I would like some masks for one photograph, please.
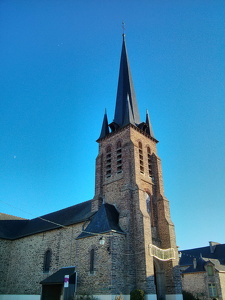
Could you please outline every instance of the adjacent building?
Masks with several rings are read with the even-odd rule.
[[[180,254],[180,263],[182,274],[182,278],[183,290],[192,294],[199,300],[206,300],[217,299],[221,300],[225,299],[225,244],[221,244],[213,242],[209,242],[209,246],[181,251]]]

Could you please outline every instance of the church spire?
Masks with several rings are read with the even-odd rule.
[[[137,102],[129,64],[126,46],[125,39],[125,35],[123,31],[122,37],[123,37],[121,54],[119,75],[117,92],[115,112],[114,115],[114,119],[112,123],[108,124],[107,114],[105,113],[100,136],[98,140],[105,138],[109,134],[118,130],[130,124],[140,129],[144,133],[148,135],[158,143],[154,136],[148,112],[146,112],[146,122],[140,122],[140,119]],[[111,132],[109,130],[110,127]]]
[[[116,123],[118,127],[123,126],[126,121],[131,119],[135,122],[133,123],[138,125],[140,123],[140,119],[138,109],[134,88],[130,69],[127,52],[126,47],[125,38],[125,34],[123,33],[122,51],[121,54],[120,67],[118,85],[117,93],[116,104],[114,119],[114,123]],[[129,105],[127,110],[127,101],[129,101]],[[126,115],[130,113],[132,115]]]

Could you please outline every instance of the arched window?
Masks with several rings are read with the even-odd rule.
[[[140,170],[141,173],[144,173],[144,169],[143,154],[142,143],[140,142],[138,143],[139,149],[139,156]]]
[[[149,212],[151,222],[151,226],[155,227],[153,226],[155,226],[154,211],[154,205],[152,201],[152,196],[150,194],[146,193],[146,207],[148,214]]]
[[[117,173],[121,173],[122,171],[122,146],[120,141],[118,142],[117,143],[117,154],[116,152],[117,156]]]
[[[106,149],[106,177],[110,177],[111,175],[111,148],[109,145]]]
[[[43,272],[48,273],[50,269],[50,266],[52,253],[50,249],[48,249],[45,253],[44,257]]]
[[[94,249],[91,249],[90,254],[90,274],[93,274],[94,272],[94,261],[95,257],[94,259],[95,253]]]
[[[150,206],[150,196],[147,194],[146,193],[147,198],[146,196],[146,208],[148,213],[150,213],[150,209],[151,211]]]

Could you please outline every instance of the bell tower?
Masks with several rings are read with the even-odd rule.
[[[99,139],[99,151],[96,161],[96,178],[95,195],[92,205],[92,210],[96,212],[103,203],[113,205],[119,213],[119,226],[125,234],[123,238],[123,254],[118,251],[112,254],[112,263],[119,259],[123,264],[122,271],[117,272],[113,269],[111,274],[115,284],[122,281],[121,292],[128,296],[133,289],[141,289],[145,291],[146,299],[154,300],[158,299],[163,300],[182,299],[180,274],[178,264],[178,253],[176,243],[174,227],[170,217],[169,203],[164,194],[161,162],[158,156],[156,147],[158,142],[154,135],[148,111],[144,122],[141,123],[127,53],[125,35],[123,34],[122,48],[114,119],[109,125],[107,115],[105,111]]]

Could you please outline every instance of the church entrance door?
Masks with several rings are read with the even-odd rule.
[[[154,263],[154,276],[155,284],[156,288],[157,300],[165,300],[165,282],[164,273],[160,267],[159,263],[156,260]]]

